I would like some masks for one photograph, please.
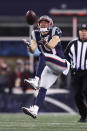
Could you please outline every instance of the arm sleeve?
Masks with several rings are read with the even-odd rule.
[[[58,54],[61,58],[65,58],[64,54],[61,43],[59,43],[58,46]]]

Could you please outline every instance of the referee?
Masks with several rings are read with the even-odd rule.
[[[79,121],[77,122],[87,122],[87,108],[85,103],[87,100],[87,26],[86,24],[82,24],[78,31],[78,39],[76,40],[71,41],[66,48],[65,52],[65,56],[66,56],[71,65],[71,79],[73,83],[72,82],[75,92],[75,101],[81,117]]]

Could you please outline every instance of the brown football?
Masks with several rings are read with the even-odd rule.
[[[29,10],[28,12],[27,10],[26,16],[26,20],[29,25],[33,25],[36,21],[36,14],[33,10]]]

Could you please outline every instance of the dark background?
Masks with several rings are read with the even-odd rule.
[[[62,8],[62,4],[66,4],[68,10],[69,9],[83,9],[87,8],[87,0],[65,0],[67,1],[63,0],[0,0],[0,15],[3,16],[3,15],[6,16],[17,16],[19,15],[24,16],[27,10],[32,9],[36,12],[37,15],[49,14],[48,13],[51,8],[55,8],[60,9]]]

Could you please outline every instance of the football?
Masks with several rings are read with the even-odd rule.
[[[26,20],[29,25],[33,25],[36,21],[36,14],[33,10],[29,10],[28,12],[27,10],[26,16]]]

